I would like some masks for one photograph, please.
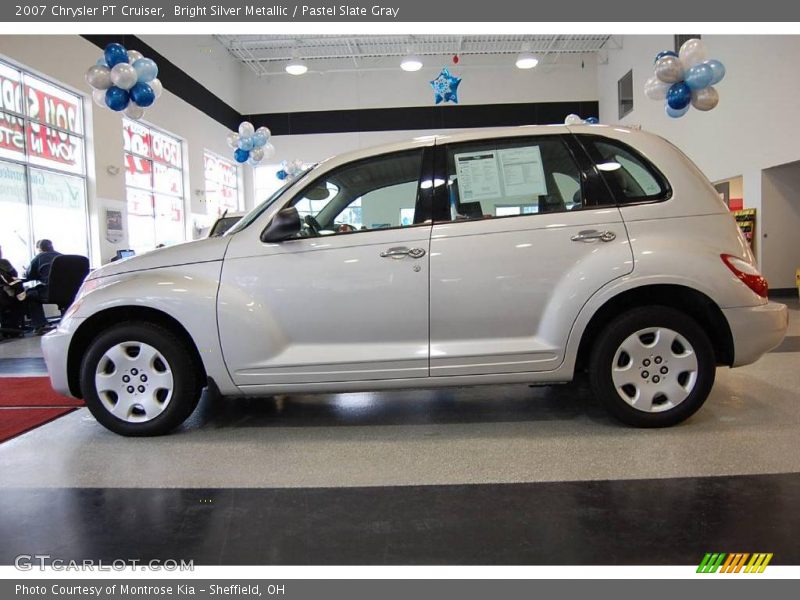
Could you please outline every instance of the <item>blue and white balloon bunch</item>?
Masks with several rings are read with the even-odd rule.
[[[686,41],[681,47],[678,53],[668,50],[658,53],[655,60],[654,75],[644,83],[644,94],[652,100],[665,100],[665,111],[669,117],[678,118],[686,114],[691,106],[701,111],[709,111],[716,107],[719,101],[719,94],[713,86],[722,81],[726,72],[724,65],[716,59],[707,59],[705,44],[699,39],[692,38]]]
[[[299,158],[292,161],[281,161],[281,168],[276,173],[277,178],[282,181],[290,178],[294,178],[302,172],[304,164]]]
[[[88,69],[85,75],[86,82],[93,88],[92,96],[96,104],[118,112],[123,111],[126,116],[133,119],[140,119],[144,114],[146,108],[150,107],[161,94],[163,90],[161,82],[157,79],[158,67],[152,59],[146,58],[137,50],[128,50],[120,43],[111,43],[106,46],[102,57]]]
[[[263,159],[272,157],[275,153],[275,149],[269,141],[271,134],[269,128],[263,126],[256,129],[250,121],[244,121],[239,125],[238,133],[234,132],[229,133],[227,137],[227,143],[234,151],[234,159],[239,163],[244,163],[246,162],[252,166],[258,165]]]

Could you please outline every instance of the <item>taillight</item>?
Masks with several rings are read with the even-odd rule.
[[[721,254],[721,259],[732,272],[746,285],[754,292],[761,297],[766,298],[768,294],[768,283],[755,266],[748,262],[735,256],[727,254]]]

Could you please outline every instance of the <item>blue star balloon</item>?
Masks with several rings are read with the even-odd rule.
[[[441,71],[437,78],[430,82],[434,92],[435,103],[448,102],[458,103],[458,97],[457,93],[461,78],[452,76],[449,71],[445,66]]]

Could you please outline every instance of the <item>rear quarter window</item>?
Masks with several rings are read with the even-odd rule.
[[[620,204],[661,201],[671,197],[671,189],[665,177],[653,164],[632,148],[619,141],[595,136],[580,136],[580,140],[594,162],[601,176]]]

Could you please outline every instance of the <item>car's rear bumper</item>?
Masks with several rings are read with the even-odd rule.
[[[61,394],[74,397],[69,387],[68,370],[68,351],[73,332],[71,327],[69,330],[60,327],[42,337],[41,346],[51,383],[54,390]]]
[[[754,362],[767,352],[780,344],[784,337],[788,327],[788,311],[785,305],[772,302],[757,306],[730,308],[721,310],[729,323],[734,345],[734,367],[746,365]]]

